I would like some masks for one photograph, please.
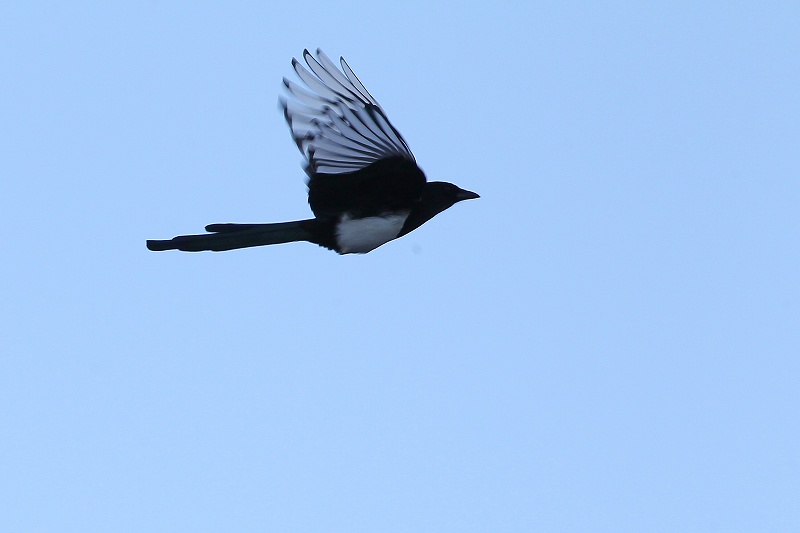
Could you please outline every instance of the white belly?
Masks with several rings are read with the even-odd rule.
[[[348,215],[343,215],[337,228],[336,239],[340,253],[366,253],[397,237],[408,215],[407,211],[401,213],[393,213],[380,217],[370,217],[359,219],[353,219]]]

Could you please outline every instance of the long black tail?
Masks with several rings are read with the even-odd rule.
[[[154,251],[176,250],[187,251],[223,251],[241,248],[301,241],[310,241],[312,236],[308,229],[313,226],[314,220],[310,220],[263,224],[237,224],[231,223],[206,225],[205,230],[211,233],[206,234],[177,236],[169,240],[147,240],[147,249]]]

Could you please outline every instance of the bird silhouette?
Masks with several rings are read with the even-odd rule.
[[[463,200],[479,198],[478,194],[462,189],[451,183],[427,180],[402,136],[392,125],[381,107],[356,76],[345,60],[340,58],[341,70],[318,48],[315,55],[304,49],[303,57],[308,69],[293,57],[292,66],[307,89],[285,78],[283,82],[289,97],[280,99],[280,104],[296,144],[306,160],[305,170],[308,177],[308,202],[315,218],[288,222],[248,224],[224,223],[206,225],[206,234],[183,235],[167,240],[147,240],[149,250],[217,251],[301,241],[314,243],[342,254],[368,252],[419,227],[439,213]]]

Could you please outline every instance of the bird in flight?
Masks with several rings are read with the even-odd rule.
[[[308,69],[293,57],[292,66],[307,89],[284,78],[289,98],[281,98],[280,104],[296,144],[306,160],[305,170],[308,176],[308,199],[314,218],[290,222],[249,224],[227,223],[206,225],[206,234],[178,236],[168,240],[147,240],[149,250],[218,251],[299,241],[311,242],[343,254],[368,252],[419,227],[439,213],[463,200],[479,198],[477,194],[447,182],[427,181],[403,137],[392,125],[381,107],[355,75],[344,58],[340,58],[341,70],[318,48],[315,55],[304,49],[303,57]]]

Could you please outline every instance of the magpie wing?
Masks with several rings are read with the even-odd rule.
[[[303,55],[307,68],[294,58],[292,64],[299,78],[306,85],[307,89],[285,78],[283,82],[291,98],[281,100],[281,105],[296,144],[307,160],[306,172],[311,178],[316,174],[342,174],[355,172],[383,159],[399,157],[415,164],[415,159],[402,135],[390,123],[384,111],[363,85],[343,58],[340,59],[341,70],[318,48],[315,56],[305,49]]]

